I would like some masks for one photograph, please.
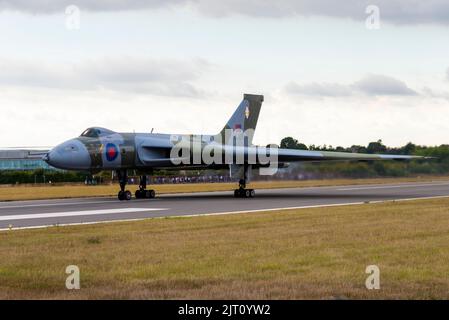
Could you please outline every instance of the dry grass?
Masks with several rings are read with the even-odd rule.
[[[0,187],[0,201],[25,200],[90,197],[115,196],[119,190],[118,185],[112,185],[93,186],[75,185],[35,186],[18,186]],[[253,182],[250,186],[257,189],[268,188],[314,187],[323,186],[327,186],[348,185],[386,183],[411,182],[420,182],[440,180],[447,180],[449,177],[441,176],[429,176],[431,177],[405,178],[358,179],[307,180],[308,181],[282,181],[260,182]],[[153,186],[157,193],[180,193],[210,191],[229,191],[235,189],[237,185],[236,183],[199,183],[197,184],[178,184],[156,185]],[[129,186],[129,190],[135,190],[138,186]]]
[[[174,299],[193,298],[230,299],[375,298],[388,298],[449,299],[449,199],[441,199],[296,210],[277,212],[201,217],[157,219],[133,222],[0,232],[0,298],[127,298]],[[368,291],[364,286],[366,265],[377,264],[381,270],[381,291]],[[81,272],[81,290],[69,291],[65,289],[65,267],[71,264],[79,265]]]

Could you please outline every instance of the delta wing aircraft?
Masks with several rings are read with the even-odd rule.
[[[190,135],[147,133],[118,133],[104,128],[94,127],[85,130],[80,137],[69,140],[55,147],[44,156],[44,161],[54,167],[67,170],[98,172],[102,170],[116,171],[121,189],[118,193],[118,200],[131,200],[132,194],[126,188],[129,171],[135,170],[141,173],[139,189],[135,193],[135,198],[155,198],[155,191],[147,188],[147,175],[151,175],[155,169],[229,169],[232,177],[239,182],[239,187],[234,192],[234,197],[250,198],[255,196],[255,190],[246,188],[252,169],[259,169],[261,174],[273,174],[278,168],[287,167],[289,162],[300,161],[362,161],[385,160],[408,160],[422,158],[418,156],[379,154],[368,154],[284,149],[273,146],[262,147],[253,145],[252,140],[258,119],[262,103],[264,99],[262,95],[245,94],[243,100],[220,133],[213,135]]]

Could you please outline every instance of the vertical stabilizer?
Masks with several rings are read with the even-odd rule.
[[[223,140],[221,141],[226,141],[230,136],[226,137],[226,131],[235,132],[248,132],[252,131],[252,133],[248,134],[248,145],[252,145],[252,137],[254,134],[259,116],[260,110],[264,99],[263,95],[244,94],[244,98],[219,135],[221,135]]]

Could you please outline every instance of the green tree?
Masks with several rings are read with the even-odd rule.
[[[297,149],[306,150],[308,149],[306,145],[302,143],[299,143],[298,140],[291,137],[286,137],[282,139],[280,145],[281,148],[292,149]]]
[[[376,142],[370,142],[367,148],[367,153],[373,154],[374,153],[386,153],[387,149],[388,148],[384,145],[383,144],[381,139],[380,139]]]
[[[402,146],[402,150],[403,154],[410,155],[414,154],[416,151],[417,146],[414,144],[410,142],[408,144],[403,147]]]

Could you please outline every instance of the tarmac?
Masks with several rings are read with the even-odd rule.
[[[0,230],[8,229],[35,228],[59,225],[88,224],[106,222],[145,219],[149,218],[206,215],[233,214],[252,212],[294,209],[343,205],[350,205],[397,200],[401,201],[430,198],[449,197],[449,181],[437,181],[439,182],[340,186],[329,187],[266,189],[256,190],[256,197],[246,199],[234,198],[233,192],[208,192],[158,195],[153,199],[133,199],[129,201],[120,201],[115,198],[82,198],[70,199],[0,202]]]

